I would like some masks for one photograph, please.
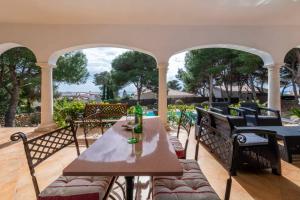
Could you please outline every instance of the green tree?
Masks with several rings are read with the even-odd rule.
[[[130,97],[126,90],[125,89],[123,90],[122,99],[129,99]]]
[[[112,62],[112,77],[114,81],[120,88],[125,86],[129,84],[133,84],[137,90],[137,96],[139,102],[140,98],[143,88],[147,88],[157,93],[158,83],[158,73],[156,61],[153,57],[146,54],[135,51],[129,51],[122,54],[116,58]]]
[[[20,98],[19,107],[23,107],[20,110],[23,112],[29,113],[33,112],[33,110],[32,106],[35,100],[40,101],[40,95],[41,97],[40,89],[41,81],[40,76],[38,76],[31,79],[30,83],[29,83],[21,88]]]
[[[252,94],[254,100],[257,100],[256,93],[256,77],[258,76],[257,71],[261,68],[263,67],[263,62],[261,58],[253,54],[252,54],[245,52],[239,52],[239,56],[238,59],[240,60],[241,66],[237,69],[240,74],[248,77],[247,85],[250,87]]]
[[[284,59],[284,63],[285,63],[281,72],[281,75],[283,79],[290,80],[291,84],[292,84],[295,97],[296,98],[298,98],[299,94],[300,91],[297,91],[297,85],[299,90],[300,90],[300,48],[293,48],[287,53]]]
[[[178,76],[179,79],[183,81],[185,87],[189,90],[193,92],[197,92],[200,86],[207,88],[209,92],[209,102],[211,105],[213,94],[213,80],[219,75],[222,70],[224,70],[225,66],[222,61],[222,57],[223,49],[207,48],[209,49],[202,49],[189,51],[186,55],[185,60],[185,71],[180,69]]]
[[[102,90],[102,100],[112,100],[116,96],[118,92],[118,88],[114,82],[112,78],[111,72],[105,71],[104,72],[98,73],[94,75],[94,84],[100,86],[100,90]]]
[[[1,100],[0,105],[0,114],[5,116],[5,126],[15,126],[15,116],[18,110],[28,112],[32,111],[32,104],[34,100],[39,100],[40,96],[40,69],[36,64],[36,59],[33,53],[29,49],[21,47],[14,48],[7,51],[0,56],[0,96]],[[73,83],[84,83],[88,77],[88,73],[86,68],[87,60],[84,54],[80,52],[73,53],[69,53],[59,58],[57,64],[57,68],[54,69],[54,79],[56,82]]]
[[[7,98],[4,100],[7,101],[7,108],[5,111],[5,126],[15,126],[15,116],[16,114],[21,92],[23,87],[30,85],[32,80],[40,75],[40,70],[38,66],[36,66],[36,59],[33,53],[29,49],[21,47],[17,47],[19,48],[14,48],[7,51],[3,53],[0,57],[0,88],[4,88],[1,90],[2,95],[7,95]]]
[[[181,90],[181,87],[179,81],[175,79],[175,80],[168,81],[168,88],[176,90]]]
[[[264,80],[261,69],[263,64],[262,60],[258,56],[248,53],[231,49],[215,48],[209,48],[207,49],[202,49],[189,51],[186,55],[185,60],[185,70],[181,69],[178,71],[177,78],[183,82],[184,86],[184,90],[202,95],[209,93],[209,102],[211,103],[213,95],[213,87],[219,86],[223,95],[223,88],[225,88],[226,97],[230,102],[233,92],[233,85],[237,85],[239,88],[239,93],[241,93],[243,85],[248,84],[252,89],[254,99],[256,96],[255,91],[256,83],[259,79],[262,83]]]
[[[89,75],[87,68],[87,59],[84,53],[78,51],[76,52],[71,52],[59,57],[56,64],[57,66],[53,71],[53,77],[54,81],[58,83],[77,84],[81,84],[86,83],[87,79]]]

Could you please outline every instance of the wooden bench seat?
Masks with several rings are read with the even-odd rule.
[[[109,127],[115,123],[122,117],[127,115],[127,104],[111,104],[97,103],[94,103],[90,104],[86,104],[83,115],[81,121],[77,122],[78,124],[82,124],[83,126],[86,145],[87,147],[89,146],[88,139],[88,134],[92,132],[97,134],[102,134],[104,133],[104,129],[105,127]],[[100,130],[96,130],[96,128],[100,128]]]

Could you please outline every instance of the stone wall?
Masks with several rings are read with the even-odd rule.
[[[288,114],[292,108],[299,108],[300,110],[300,106],[298,100],[283,100],[282,98],[281,103],[281,109],[282,113]]]
[[[36,113],[28,113],[20,114],[16,115],[15,121],[16,125],[16,127],[36,127],[40,122],[40,113],[38,112]],[[4,126],[4,116],[0,116],[0,125],[3,126]]]

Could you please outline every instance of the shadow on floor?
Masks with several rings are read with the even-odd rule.
[[[238,175],[233,178],[255,199],[268,200],[296,200],[300,199],[300,187],[294,183],[290,180],[283,176],[278,176],[273,174],[269,171],[266,170],[242,169],[238,171]]]

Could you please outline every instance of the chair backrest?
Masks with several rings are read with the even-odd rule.
[[[215,112],[220,114],[224,114],[227,112],[224,112],[224,111],[220,109],[215,107],[212,107],[211,106],[210,111]]]
[[[25,153],[32,178],[37,198],[40,192],[35,174],[35,167],[59,151],[71,144],[75,143],[78,156],[80,153],[78,143],[76,135],[76,129],[71,122],[71,125],[61,128],[55,130],[34,138],[29,140],[27,138],[26,134],[19,132],[12,134],[10,138],[13,141],[18,141],[21,139],[23,142]]]
[[[261,114],[258,104],[254,102],[243,102],[239,104],[241,105],[241,107],[249,108],[255,110],[257,113],[258,114],[260,115]],[[249,113],[246,111],[245,110],[245,114],[252,114],[254,113]]]
[[[200,133],[199,137],[197,138],[197,142],[195,156],[196,161],[198,157],[198,154],[200,141],[206,146],[213,151],[216,155],[221,161],[221,162],[226,168],[230,169],[231,165],[232,148],[231,129],[230,125],[227,120],[227,116],[217,113],[199,108],[199,113],[200,111],[202,116],[201,125],[203,128]]]
[[[99,103],[95,104],[86,104],[84,113],[84,117],[91,116],[96,113],[98,113],[97,117],[106,118],[115,118],[125,116],[127,115],[127,104],[108,104]]]
[[[186,155],[189,139],[191,128],[193,125],[193,120],[191,116],[189,116],[185,110],[182,110],[180,115],[179,124],[178,122],[177,138],[179,138],[180,131],[182,128],[186,131],[187,135],[187,138],[185,144],[185,153]]]
[[[247,121],[245,117],[246,116],[227,116],[227,119],[229,124],[231,128],[231,132],[233,132],[235,126],[236,127],[242,127],[247,126]]]
[[[196,125],[198,125],[199,126],[201,122],[202,116],[202,109],[204,108],[200,107],[196,107],[197,117],[196,121]]]
[[[228,106],[229,108],[230,104],[229,102],[212,102],[211,106],[213,107],[211,108],[216,108],[222,111],[221,114],[227,115],[230,114],[229,111]]]
[[[223,134],[222,135],[227,137],[231,137],[231,127],[229,123],[228,124],[227,116],[225,115],[210,111],[208,111],[208,113],[210,117],[211,125],[210,123],[210,128],[211,128],[216,132],[219,134]]]

